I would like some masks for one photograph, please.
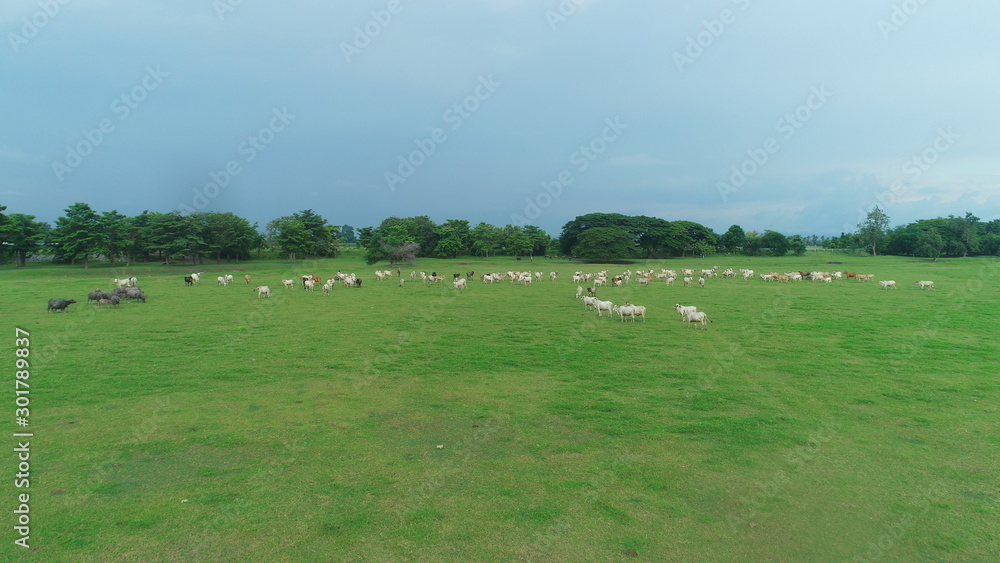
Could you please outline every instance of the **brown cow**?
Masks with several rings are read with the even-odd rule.
[[[251,281],[251,277],[250,274],[246,274],[244,277],[245,282],[248,286],[249,285]]]

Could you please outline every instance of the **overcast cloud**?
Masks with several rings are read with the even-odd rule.
[[[0,205],[53,222],[73,201],[125,213],[195,209],[231,211],[260,223],[310,207],[335,224],[375,225],[390,215],[538,225],[555,236],[576,214],[614,212],[698,221],[722,233],[732,224],[789,233],[835,235],[852,228],[875,203],[885,209],[894,224],[971,211],[986,221],[1000,216],[1000,111],[1000,48],[994,26],[1000,15],[996,1],[843,0],[839,2],[724,0],[693,2],[582,0],[502,0],[301,2],[17,0],[0,6],[0,109]]]

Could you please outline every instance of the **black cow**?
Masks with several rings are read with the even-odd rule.
[[[194,282],[194,281],[193,277],[189,276],[185,276],[184,279],[185,284],[193,286]]]
[[[51,299],[48,303],[48,307],[47,311],[60,310],[66,312],[68,305],[76,303],[76,301],[72,299],[68,300],[62,299]]]

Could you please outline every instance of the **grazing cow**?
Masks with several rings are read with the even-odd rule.
[[[281,280],[283,284],[286,289],[290,288],[294,286],[294,280]]]
[[[225,277],[226,284],[232,284],[234,281],[234,276],[230,274],[227,274],[223,277]]]
[[[57,310],[61,311],[65,313],[69,305],[77,302],[72,299],[68,300],[62,299],[51,299],[48,303],[47,311],[53,311]]]
[[[465,278],[458,278],[453,281],[453,286],[457,289],[464,290],[467,286],[467,282]]]
[[[227,284],[226,278],[222,276],[218,276],[220,277],[217,277],[217,285],[222,286],[226,286]]]
[[[613,302],[609,301],[594,300],[594,307],[597,311],[600,318],[602,315],[602,311],[608,311],[609,315],[608,319],[611,319],[614,306]]]
[[[707,330],[707,322],[713,322],[708,319],[706,313],[698,311],[687,314],[684,318],[687,322],[692,324],[699,323]]]
[[[250,274],[246,274],[244,277],[245,284],[248,285],[251,283],[251,276]]]
[[[323,296],[328,296],[330,291],[332,287],[332,285],[328,283],[327,283],[322,286]]]
[[[312,291],[316,283],[312,278],[304,280],[303,284],[306,291]]]
[[[470,279],[473,278],[474,274],[474,271],[468,271],[466,277]]]
[[[185,284],[189,286],[193,286],[194,282],[194,278],[191,276],[185,276],[184,279]]]
[[[271,298],[271,292],[268,286],[258,286],[255,290],[258,294],[258,299],[264,297]]]
[[[590,287],[586,288],[588,295],[592,296],[596,296],[596,287]]]

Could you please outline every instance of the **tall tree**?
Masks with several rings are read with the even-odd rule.
[[[719,245],[724,252],[734,253],[741,252],[746,242],[746,234],[741,226],[737,225],[731,225],[727,231],[719,238]]]
[[[27,255],[39,252],[51,229],[47,223],[35,221],[35,216],[16,213],[11,213],[5,217],[0,226],[0,241],[5,249],[13,254],[19,267],[25,267]]]
[[[71,264],[75,264],[76,259],[83,257],[86,269],[89,265],[89,257],[100,251],[100,216],[86,203],[79,202],[73,204],[65,210],[66,215],[57,219],[55,229],[51,232],[52,241],[57,247],[59,255],[69,259]]]
[[[889,218],[887,214],[876,205],[867,215],[864,221],[858,224],[858,236],[865,246],[870,249],[872,255],[877,257],[877,249],[881,247],[886,238],[889,225]]]
[[[493,225],[481,221],[471,232],[472,243],[471,244],[471,249],[474,254],[484,256],[488,259],[490,255],[500,248],[502,233],[501,229]]]
[[[111,266],[114,267],[119,254],[123,252],[128,229],[127,216],[116,211],[117,210],[107,211],[102,213],[99,219],[100,231],[100,250],[108,256]]]
[[[339,229],[339,237],[343,243],[353,244],[358,242],[354,227],[347,224],[343,224]]]
[[[533,225],[524,225],[522,229],[530,244],[528,255],[532,257],[536,255],[545,256],[550,237],[540,228]]]
[[[168,266],[172,260],[179,257],[184,264],[188,255],[197,258],[198,253],[205,248],[205,242],[203,238],[203,224],[197,215],[182,215],[180,211],[175,211],[168,213],[150,212],[146,213],[145,222],[143,233],[148,249],[159,254]]]
[[[295,266],[298,254],[307,254],[313,245],[312,233],[308,227],[299,219],[288,218],[280,221],[276,226],[277,230],[275,242],[283,251],[288,253]]]

